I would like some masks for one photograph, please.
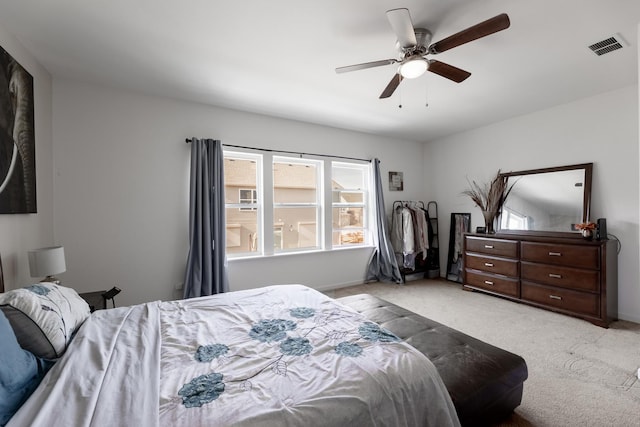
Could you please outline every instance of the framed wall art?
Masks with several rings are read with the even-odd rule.
[[[389,172],[389,190],[392,191],[403,191],[403,172]]]
[[[0,47],[0,214],[37,213],[36,187],[34,112],[34,97],[33,78],[10,54]]]

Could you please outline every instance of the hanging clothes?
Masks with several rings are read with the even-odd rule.
[[[422,252],[422,259],[426,261],[427,255],[427,251],[429,248],[428,224],[424,209],[422,209],[416,206],[412,206],[414,207],[410,207],[415,223],[414,232],[414,236],[416,251],[418,253]]]
[[[392,219],[392,245],[398,261],[398,264],[408,269],[415,269],[415,246],[413,220],[411,212],[405,205],[399,205],[394,208]]]
[[[418,206],[415,202],[394,202],[394,206],[392,214],[391,236],[391,240],[398,263],[407,269],[414,270],[416,266],[416,258],[420,253],[423,260],[427,260],[429,245],[429,226],[426,215],[426,211]]]

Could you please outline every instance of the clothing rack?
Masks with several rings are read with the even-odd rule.
[[[425,206],[424,201],[408,200],[395,200],[393,204],[391,232],[391,239],[403,282],[406,282],[406,274],[424,273],[424,277],[439,277],[439,255],[437,229],[437,202],[430,202]],[[435,217],[431,218],[430,211],[434,211]]]
[[[423,201],[403,200],[398,200],[393,202],[393,207],[394,209],[399,206],[408,207],[413,206],[417,206],[421,208],[421,209],[425,209],[425,205]]]

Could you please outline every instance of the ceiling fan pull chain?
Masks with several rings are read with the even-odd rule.
[[[425,83],[425,107],[428,107],[429,105],[428,98],[429,94],[428,79],[424,79]]]

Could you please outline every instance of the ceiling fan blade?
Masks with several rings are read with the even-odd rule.
[[[339,67],[335,69],[336,73],[341,73],[359,70],[393,64],[399,62],[398,60],[394,59],[385,59],[387,60],[382,60],[364,63],[347,66]]]
[[[508,15],[503,13],[452,35],[429,46],[429,53],[435,54],[440,53],[453,48],[472,41],[489,35],[505,29],[509,28],[510,22]]]
[[[403,78],[398,72],[391,80],[380,96],[379,98],[381,99],[388,98],[392,95],[400,83],[403,79]]]
[[[467,79],[470,75],[472,74],[466,71],[448,64],[435,60],[429,60],[429,64],[428,71],[439,75],[455,82],[459,83]]]
[[[386,14],[390,24],[397,37],[398,42],[402,48],[410,48],[416,46],[417,42],[413,26],[409,12],[409,10],[405,8],[399,8],[386,11]]]

